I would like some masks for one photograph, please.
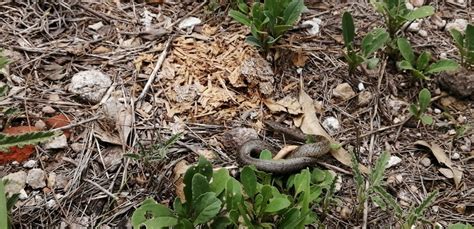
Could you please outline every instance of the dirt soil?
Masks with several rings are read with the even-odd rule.
[[[397,70],[393,62],[382,60],[380,69],[361,71],[349,77],[343,55],[341,17],[345,10],[352,11],[356,24],[358,41],[373,27],[382,25],[382,18],[366,3],[354,2],[331,4],[306,0],[309,11],[303,14],[301,21],[317,18],[323,20],[318,35],[308,35],[306,28],[296,28],[286,35],[267,58],[262,58],[256,49],[244,41],[249,30],[226,16],[231,5],[223,0],[212,7],[201,1],[179,0],[163,4],[128,1],[7,1],[0,2],[0,46],[11,62],[0,80],[9,86],[10,92],[0,106],[19,108],[14,118],[1,113],[2,127],[24,125],[44,127],[43,119],[64,113],[70,120],[67,146],[56,149],[47,149],[40,144],[31,158],[33,167],[25,162],[0,165],[0,177],[20,171],[28,173],[34,168],[42,169],[48,178],[46,184],[36,188],[26,185],[24,195],[12,211],[15,228],[90,227],[108,228],[125,227],[133,211],[144,198],[151,197],[164,204],[172,203],[180,186],[176,175],[201,155],[211,158],[215,167],[223,166],[237,171],[235,146],[227,142],[224,133],[236,127],[249,127],[264,135],[263,120],[278,120],[292,126],[303,115],[298,104],[298,95],[301,89],[312,98],[321,124],[330,117],[336,118],[341,126],[327,132],[347,149],[357,151],[362,164],[371,167],[382,152],[387,150],[398,162],[385,172],[387,189],[404,208],[420,203],[431,191],[438,189],[441,193],[425,215],[427,221],[445,226],[457,222],[474,222],[474,137],[473,130],[474,104],[472,100],[453,97],[441,89],[435,80],[420,82]],[[323,223],[329,228],[352,228],[367,223],[369,228],[390,227],[398,223],[392,214],[370,204],[366,220],[346,213],[356,205],[356,192],[350,168],[328,155],[323,164],[342,176],[342,187],[335,195],[344,204],[333,207]],[[429,50],[436,60],[441,54],[456,60],[458,56],[448,32],[427,20],[420,25],[428,34],[403,30],[416,50]],[[84,70],[97,70],[110,77],[113,83],[105,89],[99,103],[88,102],[71,92],[71,77]],[[418,92],[424,87],[429,88],[434,98],[428,112],[434,119],[435,125],[425,126],[409,118],[408,106],[417,100]],[[437,7],[438,16],[450,23],[458,18],[474,22],[474,11],[471,7],[442,1],[430,1],[430,5]],[[184,135],[158,160],[143,162],[124,157],[124,153],[140,153],[146,148],[164,141],[178,132]],[[346,82],[354,92],[345,99],[335,95],[334,88]],[[192,16],[199,18],[201,23],[191,28],[180,28],[180,23]],[[439,147],[435,153],[414,144],[418,140]],[[452,170],[438,158],[443,154],[452,164]],[[246,69],[249,60],[255,61],[252,69]]]

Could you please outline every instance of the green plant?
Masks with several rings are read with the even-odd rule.
[[[379,187],[375,187],[375,190],[385,203],[395,211],[395,215],[402,223],[401,229],[409,229],[413,228],[418,220],[423,217],[423,213],[435,200],[438,194],[437,190],[430,193],[422,202],[418,207],[415,208],[411,207],[407,215],[406,211],[403,211],[391,194],[389,194],[383,187],[377,186]]]
[[[303,0],[266,0],[262,3],[256,0],[250,8],[243,0],[238,0],[238,10],[230,10],[229,15],[231,17],[235,20],[247,26],[251,29],[251,36],[246,37],[247,42],[256,46],[266,53],[272,45],[280,39],[296,22],[305,8]]]
[[[327,194],[333,188],[335,179],[328,171],[315,169],[311,172],[307,169],[286,179],[271,177],[271,175],[257,170],[251,166],[246,166],[242,169],[239,181],[230,176],[227,169],[221,169],[214,172],[210,163],[201,156],[198,163],[187,170],[184,177],[184,189],[185,201],[177,197],[173,204],[173,210],[151,199],[145,200],[132,216],[132,225],[136,228],[143,226],[150,228],[172,227],[177,228],[238,228],[242,227],[253,228],[301,228],[316,221],[317,217],[311,209],[311,204],[323,202],[330,202],[331,197],[322,195],[325,189]]]
[[[370,2],[374,7],[377,12],[383,15],[385,24],[391,39],[395,40],[397,32],[400,30],[405,23],[418,19],[424,18],[430,16],[434,13],[434,8],[431,6],[423,6],[418,8],[414,10],[409,10],[406,6],[406,0],[371,0]]]
[[[353,75],[353,74],[358,66],[364,63],[367,63],[368,68],[371,69],[375,68],[379,61],[379,59],[371,55],[381,48],[382,48],[389,39],[388,33],[383,29],[375,29],[370,32],[363,38],[362,43],[361,49],[357,51],[354,46],[355,28],[352,15],[348,12],[344,12],[342,20],[342,24],[344,43],[346,49],[345,58],[348,63],[349,67],[349,75]]]
[[[471,224],[467,223],[467,224],[460,223],[456,223],[456,224],[449,225],[448,228],[449,229],[474,229],[474,228]]]
[[[452,36],[456,46],[458,48],[461,58],[461,64],[465,67],[467,68],[474,67],[474,25],[472,24],[468,24],[464,33],[464,34],[461,32],[455,29],[451,29],[450,31],[451,35]]]
[[[427,125],[431,125],[433,122],[433,118],[425,113],[431,101],[431,94],[429,90],[425,88],[423,88],[419,93],[418,98],[418,102],[415,104],[411,104],[409,108],[409,112],[418,120],[420,120],[423,124]]]
[[[376,203],[380,206],[384,206],[384,205],[380,198],[376,195],[372,195],[375,191],[375,187],[381,186],[382,181],[384,172],[387,164],[390,158],[390,154],[387,152],[383,152],[380,156],[376,163],[374,168],[370,171],[368,181],[369,186],[366,186],[366,181],[361,172],[359,168],[359,163],[355,154],[356,153],[352,153],[352,169],[356,186],[357,197],[357,201],[358,205],[356,209],[356,214],[361,215],[363,211],[364,207],[364,203],[369,196],[372,201]]]
[[[430,64],[431,58],[431,53],[425,51],[421,54],[417,58],[408,40],[404,38],[398,38],[397,43],[399,50],[403,58],[403,60],[397,63],[397,64],[400,69],[410,71],[412,75],[416,78],[420,79],[425,80],[429,79],[428,75],[439,73],[445,71],[451,71],[456,70],[459,66],[455,61],[447,59],[437,61],[437,62]]]
[[[5,191],[5,184],[9,181],[7,180],[0,179],[0,228],[11,228],[11,220],[9,215],[11,211],[11,210],[17,201],[19,196],[19,194],[14,194],[9,197],[7,197],[7,193]]]
[[[160,160],[166,157],[166,154],[169,148],[175,144],[180,138],[183,135],[180,133],[172,136],[167,140],[163,143],[155,143],[153,144],[149,147],[148,148],[139,143],[138,144],[140,148],[140,150],[138,154],[134,154],[132,153],[128,154],[124,154],[124,156],[137,160],[141,160],[145,163],[148,163],[153,161]]]

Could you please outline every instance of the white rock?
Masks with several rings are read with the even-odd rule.
[[[9,196],[10,196],[16,193],[20,193],[20,191],[24,189],[26,185],[27,176],[26,172],[22,171],[17,171],[19,172],[11,173],[3,177],[2,180],[8,180],[7,184],[5,186],[5,192],[9,194]]]
[[[407,30],[411,32],[418,32],[420,29],[420,23],[418,22],[414,22],[410,24]]]
[[[105,25],[101,22],[101,21],[94,24],[88,26],[88,28],[92,29],[92,30],[96,31],[103,27]]]
[[[452,22],[448,23],[447,24],[445,28],[446,31],[450,31],[452,29],[457,29],[459,31],[465,31],[468,24],[468,21],[464,19],[456,19]]]
[[[402,161],[402,159],[396,156],[391,156],[389,160],[387,166],[386,164],[386,168],[389,168],[394,166],[398,164]]]
[[[82,143],[74,142],[76,143],[72,143],[70,146],[72,150],[76,153],[78,153],[82,152],[84,148],[84,144]]]
[[[409,10],[413,10],[414,8],[414,7],[410,2],[406,2],[405,4],[407,9]]]
[[[396,124],[401,122],[400,118],[396,117],[393,119],[393,123]]]
[[[419,35],[423,37],[427,37],[428,36],[428,32],[426,30],[420,29],[418,32]]]
[[[19,198],[20,200],[24,200],[28,198],[28,195],[24,189],[21,189],[19,193],[18,199]]]
[[[436,108],[434,109],[434,113],[439,114],[442,112],[440,109]]]
[[[38,166],[36,165],[38,164],[36,160],[29,160],[23,164],[23,167],[26,168],[30,168],[30,169]]]
[[[453,129],[449,129],[451,130],[448,130],[447,134],[450,135],[455,135],[456,133],[457,132]]]
[[[439,206],[432,206],[432,209],[434,213],[437,213],[439,210]]]
[[[352,90],[351,86],[347,83],[343,83],[338,85],[337,85],[335,89],[333,89],[333,95],[338,98],[345,100],[347,100],[355,96],[355,92]]]
[[[55,109],[50,106],[45,106],[42,108],[42,112],[46,114],[52,114],[56,112]]]
[[[52,208],[56,207],[56,201],[53,199],[51,199],[46,202],[46,206],[48,209],[52,209]]]
[[[110,85],[112,84],[110,77],[97,70],[90,70],[86,71],[82,71],[77,73],[72,77],[70,86],[68,90],[83,99],[94,104],[100,102],[100,101]]]
[[[358,85],[358,90],[360,91],[364,91],[365,89],[365,87],[363,83],[361,81]]]
[[[431,164],[431,160],[428,158],[426,157],[421,160],[421,164],[425,167],[429,167]]]
[[[179,23],[178,28],[183,29],[191,28],[201,23],[201,19],[200,19],[196,17],[189,17],[184,19]]]
[[[44,148],[47,149],[63,149],[67,147],[68,145],[66,136],[63,134],[62,134],[58,136],[45,143],[44,144]]]
[[[330,133],[328,134],[333,134],[337,132],[340,128],[340,124],[338,120],[334,117],[328,117],[323,121],[322,126]]]
[[[315,35],[319,34],[320,30],[320,27],[322,23],[322,20],[318,18],[311,18],[313,19],[302,22],[302,25],[311,25],[311,27],[307,29],[307,32],[311,35]]]
[[[46,186],[45,180],[46,178],[46,174],[43,170],[39,169],[31,169],[28,173],[26,181],[26,183],[32,187],[34,189],[42,188]]]
[[[466,116],[460,115],[459,117],[458,115],[457,121],[461,124],[465,123],[467,120]]]
[[[420,7],[424,5],[424,0],[410,0],[410,3],[415,7]]]
[[[37,120],[34,125],[34,126],[40,130],[42,130],[46,129],[46,125],[44,121],[40,119],[41,120]]]
[[[447,59],[447,53],[445,52],[441,52],[439,55],[440,59]]]
[[[451,158],[451,159],[456,160],[460,159],[460,154],[456,152],[455,153],[454,152]]]

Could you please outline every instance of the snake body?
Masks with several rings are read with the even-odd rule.
[[[252,157],[253,154],[257,155],[262,151],[266,149],[272,152],[273,155],[276,151],[275,148],[263,140],[255,139],[247,141],[240,147],[238,156],[242,164],[249,165],[254,165],[259,170],[272,173],[281,174],[285,174],[292,173],[313,165],[318,161],[318,157],[322,156],[330,151],[330,142],[324,136],[313,136],[315,141],[314,143],[300,145],[287,159],[277,160],[265,160]],[[306,141],[306,135],[301,132],[284,126],[274,122],[265,122],[266,125],[275,132],[281,132],[285,137],[302,142]]]

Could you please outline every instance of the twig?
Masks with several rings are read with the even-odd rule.
[[[52,131],[56,131],[68,129],[73,127],[81,125],[98,119],[102,116],[96,116],[88,119],[87,119],[74,123],[61,127],[53,129],[52,130]]]
[[[170,36],[165,45],[163,51],[160,55],[155,66],[155,67],[152,72],[148,79],[148,80],[143,90],[137,99],[137,101],[136,102],[144,98],[144,97],[148,91],[151,85],[154,81],[157,74],[162,65],[167,54],[167,51],[169,47],[172,40],[173,40],[174,36]]]
[[[83,180],[93,185],[103,192],[108,195],[115,200],[119,200],[117,199],[119,198],[112,193],[107,190],[95,182],[92,181],[86,178],[86,179]]]

